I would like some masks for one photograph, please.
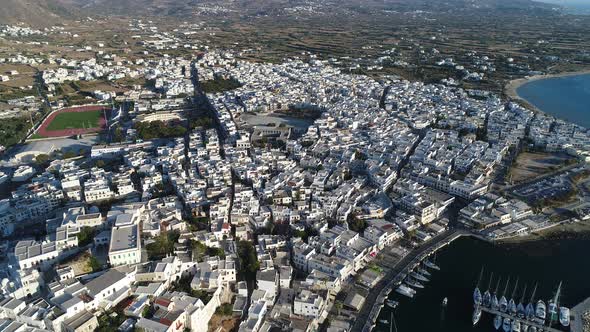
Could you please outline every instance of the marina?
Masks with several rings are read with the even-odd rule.
[[[550,331],[583,331],[578,327],[581,321],[578,317],[590,308],[590,300],[586,306],[575,306],[590,294],[590,286],[585,279],[590,269],[590,262],[576,260],[576,254],[588,248],[589,242],[585,239],[565,239],[558,242],[550,241],[539,241],[499,246],[470,237],[461,237],[437,252],[435,262],[441,271],[428,269],[431,274],[430,281],[411,298],[398,294],[395,290],[384,299],[399,301],[399,306],[394,310],[385,305],[381,308],[371,331],[389,331],[389,326],[378,323],[380,319],[388,319],[391,311],[395,315],[398,331],[439,331],[478,332],[503,331],[504,318],[513,314],[506,312],[500,316],[499,330],[494,329],[495,312],[500,312],[499,305],[500,299],[504,294],[507,309],[518,278],[518,286],[514,298],[518,315],[524,307],[525,315],[529,306],[535,312],[540,298],[546,306],[547,320],[549,316],[549,300],[553,298],[560,281],[563,280],[562,292],[559,300],[560,304],[570,308],[571,327],[564,327],[555,319]],[[490,307],[483,309],[478,323],[474,326],[473,319],[474,305],[473,301],[474,287],[478,281],[483,264],[485,268],[480,284],[483,305],[486,289],[490,292]],[[524,318],[520,317],[517,321],[521,331],[539,332],[538,325],[522,322]],[[571,268],[572,264],[578,264],[581,274],[563,274],[567,269]],[[547,261],[552,261],[553,269],[542,268]],[[433,261],[434,253],[426,258]],[[548,331],[546,319],[544,331]],[[567,257],[567,259],[559,259],[555,257]]]
[[[517,278],[508,301],[506,297],[506,293],[509,288],[510,279],[508,279],[499,302],[499,306],[493,301],[482,300],[480,286],[484,270],[482,267],[473,295],[474,310],[472,316],[472,322],[475,327],[481,318],[482,312],[488,313],[494,316],[493,325],[496,330],[502,330],[506,332],[538,332],[542,331],[551,332],[564,331],[553,327],[560,325],[564,328],[570,327],[570,312],[569,308],[560,306],[560,300],[562,284],[561,281],[552,299],[548,301],[549,305],[548,311],[544,301],[540,299],[535,303],[537,287],[536,284],[531,294],[528,304],[525,301],[528,286],[525,283],[519,301],[517,297],[519,290],[519,278]],[[485,297],[491,298],[492,296],[497,299],[497,286],[493,294],[490,293],[493,276],[493,272],[490,276],[488,287],[485,291]]]

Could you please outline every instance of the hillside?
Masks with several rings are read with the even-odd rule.
[[[21,22],[35,26],[50,26],[56,23],[76,16],[79,12],[77,6],[56,0],[2,0],[0,7],[0,22],[6,24],[15,24]]]
[[[216,10],[211,11],[212,8],[224,8],[223,15],[245,18],[254,16],[269,15],[274,16],[293,15],[293,8],[312,8],[329,16],[348,15],[352,12],[362,15],[369,15],[381,11],[423,11],[436,13],[449,12],[459,13],[483,12],[512,15],[550,14],[552,6],[530,0],[369,0],[343,0],[339,1],[327,0],[3,0],[0,9],[0,22],[11,24],[21,22],[36,26],[47,26],[63,20],[88,16],[116,15],[121,16],[164,16],[187,17],[201,14],[207,16],[218,14]]]

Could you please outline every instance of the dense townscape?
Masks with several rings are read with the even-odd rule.
[[[0,179],[9,192],[0,202],[1,263],[0,274],[0,331],[209,331],[211,326],[242,331],[349,331],[355,327],[357,314],[374,301],[369,291],[388,275],[383,259],[400,262],[412,252],[454,232],[494,241],[527,234],[559,224],[590,218],[590,207],[575,204],[572,215],[563,216],[550,209],[576,195],[583,204],[587,197],[575,188],[588,174],[584,163],[590,159],[590,131],[487,93],[463,90],[450,81],[429,84],[404,80],[396,76],[373,77],[355,74],[329,60],[318,59],[308,53],[273,63],[241,60],[241,51],[215,49],[189,43],[142,21],[130,23],[135,30],[151,33],[153,38],[133,37],[143,49],[127,59],[104,50],[105,44],[80,46],[78,59],[55,55],[48,57],[20,54],[0,59],[0,64],[48,65],[39,72],[35,82],[22,87],[22,95],[7,101],[0,115],[7,118],[39,111],[40,118],[26,136],[28,144],[6,152]],[[569,162],[552,170],[554,176],[516,183],[510,179],[519,154],[524,151],[557,154]],[[98,87],[81,98],[64,98],[65,90],[96,81],[117,82],[132,80],[133,88],[121,92]],[[69,32],[56,28],[41,30],[8,25],[0,31],[5,38]],[[19,72],[0,73],[0,82],[10,82]],[[192,55],[179,57],[172,51],[180,48]],[[482,74],[469,72],[470,79],[478,80]],[[170,52],[156,59],[152,52]],[[450,59],[439,66],[455,65]]]

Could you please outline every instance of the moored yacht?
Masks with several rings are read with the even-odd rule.
[[[411,276],[415,279],[424,282],[428,282],[429,280],[429,279],[422,275],[414,271],[410,273],[410,277]]]
[[[411,288],[407,286],[402,284],[396,290],[397,293],[404,295],[412,299],[415,294],[417,292]]]
[[[514,320],[512,323],[512,332],[521,332],[521,325],[519,321],[518,320]]]
[[[424,265],[432,269],[436,270],[440,270],[440,267],[439,267],[434,263],[429,260],[425,260],[424,263]]]
[[[570,309],[566,307],[560,307],[559,319],[562,326],[566,327],[570,325]]]
[[[480,291],[479,288],[477,288],[474,290],[473,297],[474,302],[476,305],[480,305],[482,302],[482,296]]]
[[[473,313],[472,318],[472,322],[474,326],[478,323],[481,317],[482,311],[480,307],[478,306],[476,306]]]
[[[493,322],[494,326],[494,327],[497,331],[502,325],[502,316],[498,315],[496,315]]]
[[[544,321],[546,318],[546,307],[545,303],[541,300],[540,299],[537,303],[535,313],[536,317]]]
[[[408,277],[404,282],[409,286],[417,288],[424,288],[424,285],[419,282],[418,281],[413,279],[410,277]]]
[[[511,320],[509,318],[505,317],[503,321],[503,325],[502,326],[504,331],[506,332],[510,332],[512,327],[511,324]]]

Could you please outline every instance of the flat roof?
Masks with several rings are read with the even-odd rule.
[[[121,251],[139,248],[138,229],[138,225],[126,225],[112,228],[111,237],[110,248],[109,252]]]

